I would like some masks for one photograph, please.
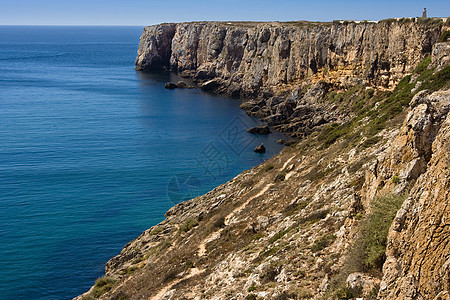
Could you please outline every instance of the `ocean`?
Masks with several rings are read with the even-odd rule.
[[[258,120],[245,115],[239,108],[240,101],[208,94],[198,89],[167,90],[163,87],[165,82],[179,80],[176,74],[168,72],[137,72],[133,68],[142,27],[63,27],[41,26],[0,26],[0,279],[0,299],[70,299],[88,290],[95,280],[104,274],[104,264],[120,252],[123,246],[142,232],[164,219],[164,213],[173,205],[204,193],[271,157],[283,148],[275,142],[282,135],[257,136],[246,133],[245,129],[258,124]],[[253,148],[263,142],[267,149],[265,154],[254,153]]]

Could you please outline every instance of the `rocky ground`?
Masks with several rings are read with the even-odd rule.
[[[248,107],[250,111],[256,106],[271,112],[259,117],[274,117],[273,111],[290,110],[284,103],[292,102],[290,117],[277,128],[296,126],[292,133],[303,138],[298,143],[285,148],[281,153],[202,196],[176,205],[166,213],[166,219],[126,245],[120,254],[107,263],[105,277],[99,279],[89,291],[78,299],[350,299],[360,297],[367,299],[449,299],[450,279],[449,175],[450,131],[450,43],[445,41],[436,44],[440,33],[449,29],[442,24],[427,29],[409,21],[390,21],[389,25],[365,24],[326,24],[319,30],[316,24],[285,24],[279,28],[272,24],[226,24],[224,28],[233,27],[231,33],[214,23],[205,25],[169,24],[147,29],[142,36],[138,65],[162,68],[177,66],[179,72],[188,70],[196,77],[211,69],[201,67],[201,56],[190,57],[187,50],[205,43],[213,50],[228,47],[228,52],[240,50],[228,46],[227,39],[240,40],[243,31],[247,31],[247,41],[255,27],[259,33],[256,49],[272,38],[282,51],[286,48],[274,32],[286,32],[301,39],[301,33],[295,32],[296,26],[305,26],[318,41],[328,34],[353,37],[341,40],[341,49],[326,43],[329,52],[316,52],[340,65],[341,59],[332,56],[342,51],[359,62],[358,52],[367,53],[363,48],[355,49],[342,46],[363,30],[393,30],[403,33],[416,27],[425,38],[403,47],[405,63],[401,69],[390,67],[390,77],[382,83],[382,72],[370,83],[357,66],[351,70],[352,84],[348,86],[338,80],[313,80],[289,89],[276,83],[276,94],[288,93],[278,101],[275,95],[262,96],[273,83],[263,83]],[[206,31],[213,31],[222,41],[180,42]],[[220,69],[216,68],[217,86],[213,90],[218,92],[224,85],[227,75],[217,75]],[[323,72],[325,64],[317,57],[317,73]],[[408,57],[418,51],[422,61]],[[174,44],[184,44],[183,56]],[[143,52],[145,41],[150,52]],[[239,70],[233,63],[228,68]],[[172,49],[165,53],[167,43]],[[289,70],[289,64],[279,69]],[[308,124],[298,127],[296,122]],[[246,89],[242,84],[240,93]]]

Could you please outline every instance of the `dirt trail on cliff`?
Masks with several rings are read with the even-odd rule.
[[[192,268],[188,274],[182,278],[176,280],[172,282],[166,286],[161,289],[158,293],[150,298],[148,299],[151,300],[159,300],[174,286],[183,280],[186,280],[194,276],[201,274],[203,271],[196,268]]]

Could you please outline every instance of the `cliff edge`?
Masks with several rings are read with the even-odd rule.
[[[247,113],[264,118],[272,127],[302,138],[271,159],[239,175],[208,193],[175,206],[168,211],[164,221],[144,232],[107,263],[105,276],[98,279],[92,289],[77,299],[436,299],[449,299],[450,279],[449,173],[450,133],[450,22],[442,19],[401,19],[368,23],[339,22],[327,23],[294,22],[284,23],[221,23],[217,22],[166,24],[146,27],[141,38],[136,65],[137,70],[163,69],[176,71],[196,80],[203,89],[242,98]]]

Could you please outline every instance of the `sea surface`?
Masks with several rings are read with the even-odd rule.
[[[282,149],[276,142],[281,135],[257,136],[246,133],[244,129],[257,124],[256,120],[245,115],[239,108],[239,101],[207,94],[198,89],[167,90],[163,88],[164,82],[180,80],[170,72],[136,72],[133,67],[142,27],[52,27],[0,26],[0,299],[69,299],[88,290],[95,280],[104,274],[104,264],[112,257],[118,254],[124,245],[145,230],[163,220],[165,212],[174,204],[202,194],[269,158]],[[263,142],[268,150],[265,154],[254,153],[253,148]]]

